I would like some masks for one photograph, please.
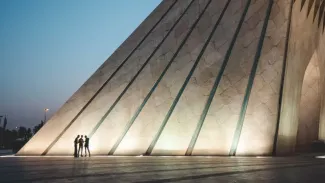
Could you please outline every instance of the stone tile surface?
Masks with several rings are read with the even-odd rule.
[[[227,65],[225,69],[218,88],[211,105],[196,144],[193,154],[229,154],[231,144],[233,139],[234,133],[239,116],[244,95],[253,61],[254,56],[259,38],[259,33],[261,30],[261,25],[264,21],[263,16],[265,14],[268,2],[261,0],[257,1],[252,1],[247,13],[246,17],[238,36]],[[242,6],[240,10],[236,12],[240,17],[247,1],[242,1]],[[237,27],[238,21],[233,21],[235,25],[232,26]],[[257,19],[259,23],[255,23]]]
[[[325,43],[324,34],[320,32],[319,35],[320,39],[318,47],[316,51],[316,52],[319,62],[320,82],[320,92],[321,94],[325,93],[325,55],[323,50],[325,50]],[[319,129],[319,139],[324,140],[325,140],[325,96],[323,95],[320,96],[321,100],[320,114]]]
[[[254,80],[243,124],[243,128],[241,134],[237,152],[238,156],[244,154],[249,155],[259,154],[270,155],[272,151],[278,111],[278,104],[281,80],[283,60],[285,52],[284,47],[288,22],[288,14],[286,15],[280,10],[291,4],[289,2],[285,3],[280,0],[274,2],[271,12],[262,49],[260,58],[258,62],[258,66]],[[260,20],[264,22],[263,15]]]
[[[313,16],[306,17],[308,10],[308,6],[304,5],[301,9],[301,0],[298,0],[293,6],[291,27],[287,59],[284,83],[283,96],[280,118],[279,130],[277,144],[278,154],[282,154],[294,152],[296,147],[299,122],[300,102],[305,72],[308,65],[320,42],[324,41],[324,38],[317,24],[319,16],[318,15],[314,21]],[[323,133],[319,133],[320,139],[324,140],[324,130]],[[319,12],[319,10],[312,8],[311,12]],[[318,52],[319,56],[324,55]],[[324,60],[320,60],[321,63],[324,63]]]
[[[100,154],[107,154],[117,140],[117,139],[124,129],[126,124],[130,121],[132,117],[158,79],[176,51],[176,50],[180,45],[180,40],[184,39],[185,35],[183,33],[176,38],[174,35],[181,27],[183,31],[187,32],[190,26],[194,23],[195,19],[191,20],[188,18],[190,18],[189,14],[194,14],[190,11],[198,11],[197,3],[194,2],[189,9],[187,13],[183,16],[181,20],[176,26],[167,39],[168,41],[162,45],[169,49],[169,51],[163,55],[157,55],[150,60],[150,65],[143,70],[137,79],[132,85],[129,89],[126,94],[112,112],[112,114],[107,117],[104,122],[101,126],[99,130],[95,133],[92,139],[95,143],[101,141],[101,139],[108,139],[105,146],[95,150]],[[186,3],[179,1],[181,6],[187,7],[190,1]],[[154,70],[151,70],[151,67],[154,67]],[[135,142],[138,139],[134,139]],[[164,44],[168,44],[167,46]],[[182,23],[187,22],[184,24]]]
[[[232,183],[236,182],[247,183],[255,182],[268,183],[320,183],[324,182],[324,175],[325,161],[322,159],[316,159],[311,157],[263,158],[239,158],[219,157],[97,157],[72,159],[72,157],[8,157],[6,158],[0,157],[0,180],[2,183],[13,182],[58,182],[62,183],[67,182],[165,182],[215,182]]]
[[[177,94],[187,75],[193,64],[195,59],[199,53],[205,39],[207,38],[209,31],[204,31],[203,35],[198,33],[198,28],[204,21],[199,21],[184,46],[174,60],[161,81],[144,107],[118,148],[115,154],[134,154],[136,155],[145,153],[158,130],[174,99]],[[204,1],[195,1],[188,11],[190,11],[183,17],[183,21],[189,22],[186,26],[185,32],[181,33],[185,36],[190,30],[190,28],[203,10],[204,9],[198,7],[204,6],[209,2],[206,0]],[[182,37],[176,42],[180,43],[184,37]],[[213,8],[214,3],[210,3],[209,7]],[[207,10],[204,14],[208,14]],[[192,16],[196,14],[196,18]],[[207,30],[210,27],[206,27]]]
[[[319,62],[318,58],[316,54],[314,54],[309,63],[306,69],[303,82],[301,96],[299,114],[299,123],[298,127],[297,138],[296,151],[307,152],[311,150],[311,146],[314,141],[318,140],[318,135],[320,112],[320,106],[321,102],[320,93],[320,79]]]
[[[177,13],[169,14],[161,21],[160,25],[165,25],[164,32],[157,35],[156,31],[161,30],[161,27],[157,26],[140,47],[124,66],[104,88],[89,106],[80,116],[53,147],[49,152],[50,155],[59,154],[63,151],[71,153],[71,149],[68,148],[70,143],[76,136],[78,134],[88,135],[94,128],[115,101],[120,94],[146,61],[150,55],[166,35],[169,29],[170,29],[187,6],[190,1],[188,0],[187,3],[178,1],[171,11],[175,9],[182,10]],[[96,153],[101,154],[107,154],[109,150],[107,150],[118,136],[127,121],[130,119],[136,108],[142,101],[144,97],[141,97],[139,92],[149,90],[157,77],[151,77],[150,67],[146,64],[145,68],[130,87],[114,109],[105,119],[99,129],[92,138],[93,148],[96,148]],[[171,55],[168,51],[165,55],[159,55],[155,54],[147,63],[151,63],[166,56],[170,57]],[[102,139],[109,139],[107,142],[107,146],[100,146],[98,142]],[[144,78],[143,78],[145,74],[146,80],[145,85],[139,86]],[[161,64],[167,64],[168,58],[165,60],[161,60]],[[170,35],[167,39],[174,39]],[[119,122],[119,126],[115,124]],[[143,90],[138,90],[140,88]]]
[[[187,86],[176,106],[165,127],[154,149],[153,153],[173,155],[184,155],[195,129],[200,113],[202,110],[202,102],[204,102],[205,96],[200,95],[200,88],[203,92],[205,88],[201,87],[201,85],[197,85],[196,79],[193,75]],[[191,37],[193,41],[194,38],[202,40],[198,43],[189,41],[189,45],[190,44],[200,45],[199,50],[201,51],[208,37],[212,30],[212,28],[218,19],[226,1],[212,1],[212,2],[206,13],[203,15],[205,19],[204,21],[202,20],[198,25],[198,29],[194,30],[200,32],[201,38]],[[210,41],[210,48],[209,52],[205,53],[206,55],[210,54],[218,54],[215,49],[211,48],[213,43],[214,42]],[[192,54],[192,58],[193,62],[197,59],[198,55]],[[214,62],[216,59],[216,57],[210,57],[210,62]],[[205,61],[202,57],[199,62],[201,66]],[[210,17],[210,13],[213,9],[215,12],[213,17]],[[203,28],[202,27],[206,24],[210,25]],[[198,65],[195,71],[198,71],[199,67]],[[210,67],[211,71],[215,68]],[[185,74],[184,78],[188,76]],[[207,24],[205,21],[209,21]],[[194,76],[197,73],[193,73]]]

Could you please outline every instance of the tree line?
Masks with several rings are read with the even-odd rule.
[[[0,149],[13,149],[14,152],[16,152],[25,144],[30,140],[32,136],[36,134],[42,127],[44,124],[44,122],[42,120],[41,123],[33,127],[33,129],[22,126],[16,127],[15,129],[9,130],[11,129],[6,129],[6,125],[1,126],[0,129]]]

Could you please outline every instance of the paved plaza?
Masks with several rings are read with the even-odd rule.
[[[281,182],[286,183],[296,183],[305,182],[312,183],[319,182],[323,183],[325,178],[325,159],[317,159],[313,157],[280,157],[276,158],[266,157],[236,157],[232,158],[228,157],[101,157],[81,158],[75,159],[71,157],[0,157],[0,171],[1,183],[8,182],[220,182],[225,183],[250,182],[277,183]]]

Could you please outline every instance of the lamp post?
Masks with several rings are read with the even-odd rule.
[[[46,114],[49,110],[50,109],[46,108],[44,110],[44,125],[46,121]]]

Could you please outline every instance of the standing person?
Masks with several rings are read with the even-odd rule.
[[[88,154],[90,158],[89,144],[89,139],[85,134],[85,156],[87,156],[87,152],[88,150]]]
[[[81,135],[77,135],[77,136],[74,141],[74,157],[78,157],[78,152],[77,154],[78,146],[78,140],[80,136]]]
[[[84,143],[83,136],[82,134],[78,141],[79,145],[78,153],[78,157],[80,152],[81,152],[81,157],[83,157],[83,145]]]

